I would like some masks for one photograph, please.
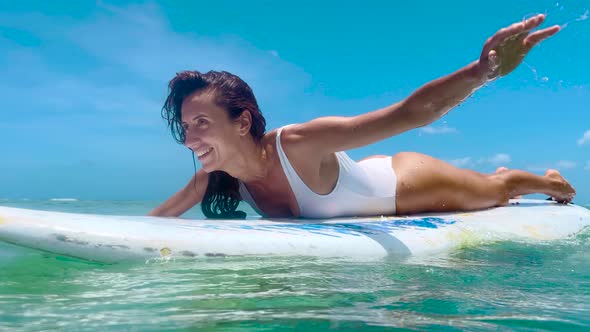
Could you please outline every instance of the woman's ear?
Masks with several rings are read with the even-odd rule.
[[[244,136],[250,133],[250,129],[252,125],[252,117],[250,112],[246,110],[241,113],[241,114],[238,119],[240,135]]]

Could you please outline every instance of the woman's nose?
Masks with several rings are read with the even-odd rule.
[[[196,135],[195,131],[190,129],[184,131],[185,139],[185,145],[189,145],[199,140],[198,135]]]

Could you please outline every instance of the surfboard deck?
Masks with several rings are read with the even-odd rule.
[[[542,200],[519,199],[511,201],[509,206],[465,213],[426,214],[409,216],[320,219],[275,219],[251,218],[244,220],[221,220],[169,218],[134,216],[116,216],[54,212],[6,207],[0,207],[0,240],[17,245],[90,260],[108,263],[144,260],[159,258],[252,255],[310,256],[323,257],[345,257],[364,260],[382,259],[389,256],[398,257],[435,254],[467,245],[502,240],[551,240],[565,238],[580,231],[590,224],[590,210],[572,204],[564,205]]]

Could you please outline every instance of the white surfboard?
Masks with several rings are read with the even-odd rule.
[[[366,260],[380,259],[388,256],[399,257],[440,253],[462,246],[501,240],[549,240],[565,238],[579,232],[590,223],[590,210],[574,205],[563,205],[548,201],[520,199],[511,201],[509,206],[468,213],[429,214],[404,217],[343,218],[321,220],[303,219],[276,219],[216,220],[204,219],[194,220],[171,218],[77,214],[0,207],[0,241],[70,256],[108,263],[164,257],[194,257],[248,255],[294,255],[324,257],[344,257]]]

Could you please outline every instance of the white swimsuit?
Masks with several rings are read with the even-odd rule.
[[[276,140],[276,147],[282,167],[297,201],[301,218],[323,218],[361,216],[395,215],[395,196],[397,179],[392,167],[391,157],[383,157],[368,159],[360,162],[356,162],[349,158],[345,152],[339,152],[335,153],[339,166],[339,173],[337,182],[331,193],[324,195],[316,194],[301,180],[289,161],[280,143],[280,137],[283,127],[278,129]],[[259,214],[264,215],[259,209],[244,184],[240,180],[240,196],[253,207]]]

